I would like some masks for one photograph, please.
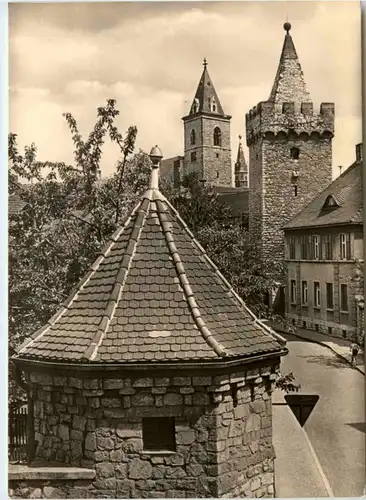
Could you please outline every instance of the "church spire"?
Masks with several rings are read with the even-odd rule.
[[[213,84],[207,68],[208,64],[205,57],[203,63],[204,68],[201,76],[189,114],[191,115],[199,113],[211,113],[220,115],[225,116],[224,112]]]
[[[291,28],[291,24],[287,21],[284,25],[286,33],[277,73],[275,79],[269,99],[270,102],[278,103],[289,102],[295,102],[300,103],[311,102],[310,94],[307,90],[303,73],[290,32]]]
[[[242,146],[242,137],[243,136],[239,135],[239,142],[237,155],[237,159],[235,165],[234,173],[235,177],[235,187],[248,187],[248,167],[245,159],[244,152]]]

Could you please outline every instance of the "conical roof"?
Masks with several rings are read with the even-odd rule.
[[[284,26],[286,33],[282,51],[275,80],[270,94],[269,101],[277,103],[290,102],[302,103],[311,102],[311,98],[306,86],[303,73],[294,44],[291,36],[289,32],[291,28],[291,23],[285,23]]]
[[[248,171],[248,167],[246,162],[242,145],[242,136],[239,135],[239,142],[238,146],[237,159],[235,165],[235,172],[246,172]]]
[[[198,113],[212,113],[220,115],[225,116],[225,114],[210,76],[207,67],[207,62],[204,58],[204,69],[200,79],[190,111],[190,115]]]
[[[272,331],[257,320],[223,277],[173,207],[158,189],[158,165],[161,158],[160,150],[154,150],[153,168],[150,186],[124,225],[115,232],[107,245],[68,299],[50,321],[20,347],[16,359],[60,363],[107,364],[124,364],[206,361],[267,355],[279,355],[283,350],[282,343]]]

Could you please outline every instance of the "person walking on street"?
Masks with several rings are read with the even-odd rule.
[[[359,347],[355,340],[354,340],[352,344],[351,345],[351,365],[354,367],[356,364],[357,356],[359,352]]]

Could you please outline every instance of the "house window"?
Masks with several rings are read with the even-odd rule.
[[[346,330],[342,330],[342,338],[346,339],[347,337],[347,331]]]
[[[327,329],[328,335],[330,335],[331,336],[333,332],[332,331],[332,327],[328,327]]]
[[[333,256],[333,246],[332,235],[328,234],[323,237],[324,247],[324,256],[325,260],[332,260]]]
[[[176,451],[175,434],[175,423],[173,417],[159,418],[142,418],[143,449],[147,451]]]
[[[343,260],[349,260],[350,258],[350,235],[351,234],[348,233],[344,234],[340,234],[340,258]]]
[[[300,150],[298,148],[294,147],[292,149],[291,147],[290,153],[291,159],[298,160],[299,158]]]
[[[289,244],[288,243],[289,253],[289,258],[291,259],[295,259],[296,257],[295,236],[290,236],[288,240]]]
[[[298,186],[296,185],[294,185],[294,196],[297,197],[298,195]]]
[[[331,283],[326,283],[326,297],[327,309],[333,310],[334,307],[333,302],[333,284]]]
[[[214,146],[221,146],[221,131],[219,127],[215,127],[213,137],[214,142]]]
[[[191,162],[196,162],[197,157],[196,156],[196,152],[192,152],[191,155]]]
[[[292,304],[296,304],[296,282],[295,280],[291,280],[291,302]]]
[[[345,284],[341,284],[340,287],[340,307],[341,311],[346,312],[348,312],[348,292],[347,285]]]
[[[313,299],[314,307],[319,308],[320,306],[320,283],[318,282],[314,282],[314,295]]]
[[[196,143],[196,135],[195,130],[191,130],[190,137],[190,141],[191,145],[195,145]]]
[[[308,288],[307,281],[302,281],[302,305],[307,305],[308,301]]]
[[[314,235],[312,238],[312,256],[314,260],[318,260],[319,258],[320,237],[318,235]]]
[[[308,256],[308,237],[306,236],[302,236],[301,239],[301,259],[303,260],[307,260]]]

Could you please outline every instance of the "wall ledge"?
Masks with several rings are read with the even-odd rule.
[[[96,475],[96,470],[91,469],[61,465],[29,465],[31,466],[23,465],[15,465],[9,464],[8,471],[8,480],[11,481],[44,480],[79,480],[94,479]]]

